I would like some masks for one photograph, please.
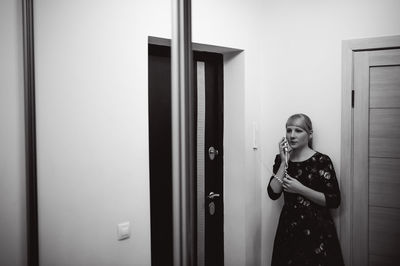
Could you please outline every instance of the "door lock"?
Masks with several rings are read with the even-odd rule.
[[[215,205],[215,203],[214,202],[210,202],[208,206],[209,206],[209,213],[210,215],[214,215],[216,210]]]
[[[218,154],[218,150],[216,149],[212,146],[211,146],[208,151],[210,160],[214,160],[215,158]]]

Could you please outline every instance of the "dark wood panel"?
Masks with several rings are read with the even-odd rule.
[[[369,163],[369,202],[370,206],[393,207],[400,208],[400,159],[380,158],[370,158]]]
[[[369,148],[369,155],[372,157],[381,157],[400,158],[400,109],[370,109]]]
[[[372,67],[370,70],[370,108],[387,108],[400,107],[400,66],[383,66],[379,67]]]
[[[400,261],[400,254],[399,250],[400,244],[400,209],[395,208],[369,207],[369,254],[377,256],[375,259],[379,257],[383,257],[387,259],[391,258],[392,260]]]

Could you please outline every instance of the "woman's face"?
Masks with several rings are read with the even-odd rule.
[[[308,146],[309,139],[309,135],[299,124],[295,123],[292,123],[287,125],[286,130],[286,137],[292,149],[296,149],[301,148]]]

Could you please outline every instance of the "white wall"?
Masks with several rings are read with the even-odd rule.
[[[84,1],[36,0],[35,5],[35,25],[36,65],[38,166],[40,265],[150,265],[150,224],[148,146],[148,110],[147,49],[148,35],[170,37],[170,20],[171,13],[169,1],[91,0]],[[131,238],[123,241],[117,241],[117,223],[131,221]]]
[[[0,62],[0,265],[17,266],[26,264],[26,213],[25,180],[24,113],[23,66],[21,1],[13,0],[2,0],[0,3]]]
[[[261,77],[262,87],[260,98],[262,102],[261,122],[262,160],[271,169],[274,156],[277,152],[277,143],[284,132],[284,125],[288,116],[297,112],[303,112],[309,115],[313,121],[314,125],[315,148],[320,151],[329,155],[333,160],[336,172],[340,178],[341,90],[341,41],[348,39],[394,35],[400,35],[400,2],[396,0],[372,1],[329,1],[307,0],[301,1],[289,0],[285,1],[269,0],[263,4],[264,15],[263,20],[266,34],[260,34],[264,49],[260,55],[263,59],[262,68],[265,74]],[[272,246],[279,213],[282,202],[276,203],[272,201],[266,195],[263,187],[262,204],[263,215],[262,230],[262,265],[269,265],[272,251]],[[268,183],[270,174],[264,165],[261,170],[263,184]]]

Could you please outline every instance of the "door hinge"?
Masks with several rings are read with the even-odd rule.
[[[351,95],[351,107],[354,108],[355,94],[354,90],[352,90]]]

